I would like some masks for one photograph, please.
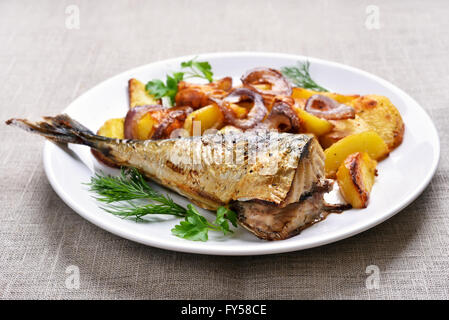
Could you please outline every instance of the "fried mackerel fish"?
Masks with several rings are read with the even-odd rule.
[[[9,119],[7,123],[41,135],[54,142],[86,145],[100,152],[118,166],[135,167],[148,178],[183,195],[202,208],[214,210],[223,205],[228,205],[237,212],[240,224],[261,239],[272,240],[282,240],[296,235],[304,228],[323,219],[328,212],[340,211],[348,207],[341,205],[330,205],[323,200],[323,194],[329,190],[329,183],[324,177],[324,153],[318,142],[310,136],[275,132],[256,132],[217,134],[193,137],[159,140],[124,140],[108,138],[96,135],[67,115],[59,115],[54,117],[45,117],[43,122],[32,122],[22,119]]]

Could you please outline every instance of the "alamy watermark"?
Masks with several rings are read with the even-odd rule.
[[[367,15],[365,22],[365,27],[369,30],[379,30],[381,26],[380,23],[380,10],[378,6],[374,5],[368,5],[365,10],[365,11]]]
[[[78,290],[80,287],[80,271],[78,266],[74,265],[70,265],[66,268],[65,273],[69,275],[66,277],[65,284],[66,288],[70,290]]]
[[[365,286],[368,290],[379,289],[380,279],[380,270],[378,266],[376,265],[368,265],[366,268],[365,272],[368,276],[365,281]]]
[[[65,25],[67,29],[71,30],[76,29],[80,29],[80,10],[78,6],[76,5],[68,5],[65,9],[66,18],[65,21]]]

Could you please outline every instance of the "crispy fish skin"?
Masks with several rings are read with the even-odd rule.
[[[323,199],[323,194],[329,190],[329,184],[324,178],[324,152],[316,139],[308,135],[255,131],[244,133],[240,132],[161,140],[136,140],[114,139],[96,135],[80,124],[66,115],[59,115],[54,117],[45,117],[43,122],[32,122],[22,119],[12,119],[5,122],[43,136],[55,142],[80,144],[88,146],[107,157],[117,165],[135,167],[148,178],[187,197],[202,208],[215,210],[222,205],[228,205],[237,212],[240,224],[261,239],[270,240],[280,240],[292,237],[308,226],[323,219],[327,212],[346,210],[350,207],[329,205]]]
[[[57,142],[81,144],[92,147],[114,161],[117,165],[136,167],[147,177],[185,196],[203,208],[214,210],[220,206],[236,201],[261,200],[279,207],[284,207],[291,203],[299,201],[301,196],[311,192],[315,182],[323,176],[322,163],[313,163],[311,155],[319,155],[314,159],[324,159],[323,152],[316,140],[307,135],[298,135],[272,132],[268,135],[264,133],[219,134],[194,137],[160,140],[148,140],[144,141],[112,139],[96,135],[86,128],[66,115],[59,115],[54,117],[45,117],[43,122],[32,122],[21,119],[11,119],[6,122],[44,136],[49,139]]]
[[[143,152],[111,152],[112,156],[120,162],[136,167],[157,182],[174,190],[192,200],[203,208],[214,210],[219,206],[228,204],[232,201],[244,201],[254,199],[266,201],[279,206],[285,206],[288,199],[292,202],[299,200],[288,197],[293,183],[301,156],[307,154],[312,141],[309,136],[280,135],[276,134],[279,139],[279,147],[271,149],[269,143],[265,144],[265,138],[251,134],[242,134],[227,136],[217,134],[199,137],[149,141],[141,145],[136,145],[137,149],[142,148]],[[251,161],[249,154],[258,152],[259,159]],[[130,158],[123,159],[123,154]],[[254,150],[258,144],[259,149]]]

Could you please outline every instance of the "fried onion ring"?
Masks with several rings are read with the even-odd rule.
[[[305,105],[305,111],[306,111],[318,117],[323,118],[327,120],[332,120],[353,119],[355,116],[355,109],[345,104],[340,104],[335,100],[323,95],[315,94],[308,99]]]
[[[290,82],[277,70],[269,68],[255,68],[246,72],[241,78],[242,83],[246,86],[262,94],[280,95],[284,95],[289,96],[292,94],[292,88]],[[271,85],[271,90],[262,90],[254,86],[260,84],[267,84]]]
[[[215,98],[214,100],[217,104],[222,112],[225,118],[226,122],[234,126],[244,130],[249,129],[254,127],[263,120],[267,113],[267,110],[263,102],[261,95],[249,89],[245,88],[238,88],[231,92],[231,93],[221,100]],[[247,119],[238,119],[233,112],[227,105],[231,103],[237,103],[243,100],[248,100],[246,99],[252,100],[254,104],[248,114]]]
[[[300,119],[288,103],[281,101],[274,104],[268,117],[264,120],[263,124],[269,129],[274,129],[280,132],[298,133],[301,126]]]

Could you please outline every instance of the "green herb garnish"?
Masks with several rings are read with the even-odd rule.
[[[219,207],[216,213],[216,218],[214,222],[209,222],[205,217],[201,215],[193,205],[189,204],[186,208],[174,202],[171,198],[160,193],[151,188],[136,168],[122,169],[120,176],[113,176],[98,173],[92,177],[90,183],[87,183],[91,192],[96,193],[95,199],[105,204],[102,209],[114,215],[129,219],[133,219],[139,222],[145,221],[142,217],[152,214],[160,214],[171,215],[185,218],[171,230],[173,234],[181,238],[197,241],[208,241],[208,230],[221,232],[225,235],[234,232],[230,229],[229,222],[235,227],[237,227],[237,218],[236,213],[225,207]],[[151,203],[142,204],[141,199],[150,200]]]
[[[212,223],[198,213],[194,206],[189,203],[184,222],[183,220],[171,230],[176,236],[190,240],[208,241],[208,232],[209,230],[221,232],[225,235],[233,232],[229,227],[228,221],[231,222],[234,227],[237,227],[237,218],[234,212],[224,207],[220,207],[217,211],[217,219]]]
[[[184,79],[193,78],[200,78],[205,79],[209,82],[213,82],[213,74],[211,66],[209,62],[203,61],[196,61],[195,58],[185,62],[181,62],[181,68],[186,70],[176,72],[171,75],[167,75],[165,84],[162,80],[157,79],[150,81],[146,84],[146,89],[150,94],[154,95],[157,100],[163,97],[169,97],[172,104],[176,103],[175,102],[175,97],[177,93],[178,89],[178,83]]]
[[[190,78],[201,78],[206,79],[210,84],[213,80],[213,74],[210,63],[205,61],[201,62],[199,61],[195,61],[196,58],[186,62],[182,62],[181,65],[182,68],[187,68],[188,70],[184,72],[185,78],[185,79]]]
[[[281,68],[282,74],[290,80],[294,84],[299,87],[316,91],[324,92],[328,92],[328,90],[318,85],[311,77],[309,71],[310,63],[311,62],[307,61],[304,63],[297,62],[297,66],[285,67]]]
[[[148,82],[145,89],[157,99],[164,97],[169,97],[172,104],[174,104],[176,94],[178,90],[178,83],[183,80],[184,74],[183,72],[175,72],[172,76],[168,75],[166,77],[166,83],[160,80],[153,80]]]

